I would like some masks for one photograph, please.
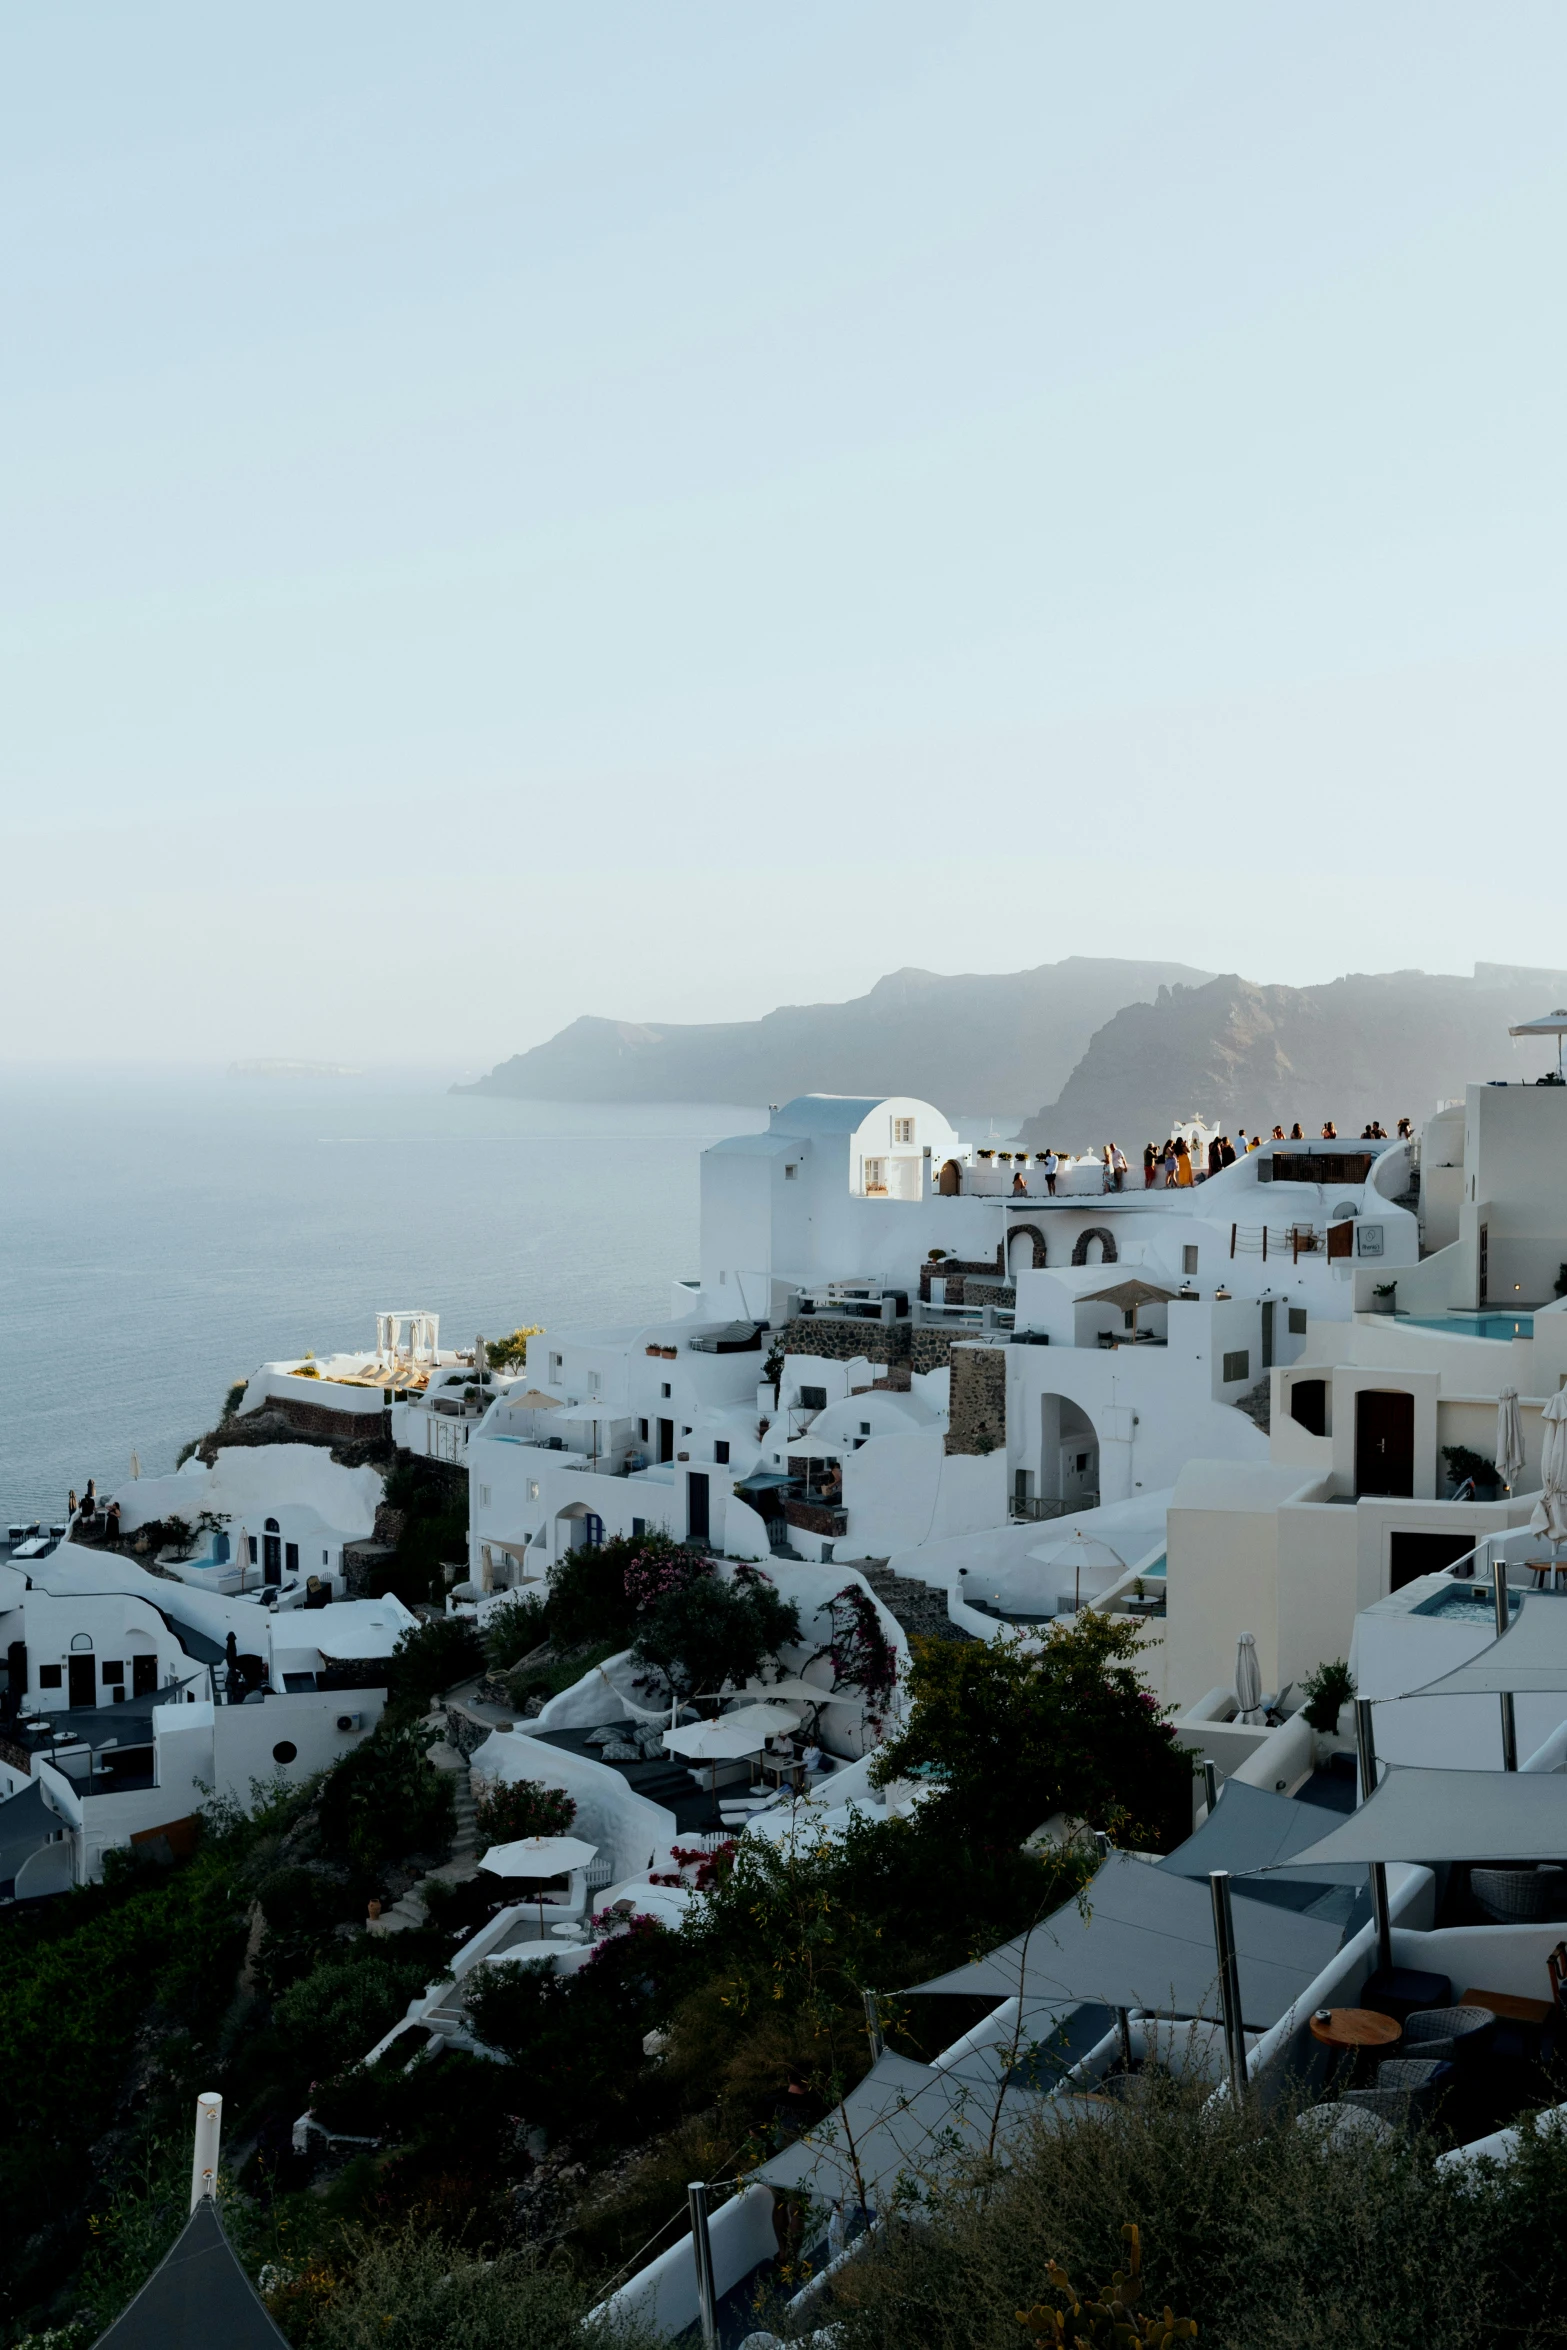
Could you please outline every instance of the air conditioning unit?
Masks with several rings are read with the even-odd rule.
[[[335,1726],[339,1733],[350,1733],[364,1728],[364,1715],[358,1712],[346,1712],[336,1715]]]

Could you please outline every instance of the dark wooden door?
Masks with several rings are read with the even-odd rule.
[[[1364,1389],[1358,1393],[1356,1405],[1356,1486],[1358,1495],[1412,1496],[1414,1465],[1414,1397],[1404,1392]]]
[[[71,1654],[68,1658],[68,1702],[71,1708],[95,1707],[97,1700],[97,1682],[95,1660],[91,1654]]]
[[[657,1424],[658,1432],[658,1462],[663,1463],[672,1461],[674,1457],[674,1423],[668,1419],[660,1419]]]
[[[282,1578],[282,1543],[279,1535],[269,1533],[263,1536],[263,1567],[265,1584],[271,1586],[280,1585]]]
[[[689,1472],[688,1477],[688,1539],[695,1542],[707,1542],[710,1537],[709,1478],[705,1473]]]
[[[132,1675],[132,1697],[137,1698],[154,1694],[157,1688],[157,1660],[155,1656],[140,1654],[131,1657]]]

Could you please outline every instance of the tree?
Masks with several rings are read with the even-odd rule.
[[[705,1559],[655,1530],[638,1537],[615,1536],[597,1546],[574,1549],[550,1569],[548,1612],[550,1636],[558,1651],[608,1640],[630,1644],[639,1618],[670,1591],[710,1571]]]
[[[1079,1619],[1053,1626],[1043,1642],[917,1643],[909,1686],[913,1712],[904,1731],[880,1751],[871,1771],[877,1785],[916,1773],[937,1783],[926,1810],[933,1826],[998,1843],[1016,1843],[1058,1810],[1126,1840],[1164,1849],[1189,1831],[1192,1755],[1176,1746],[1173,1731],[1131,1663],[1143,1642],[1139,1629],[1088,1610]]]
[[[504,1338],[486,1342],[485,1350],[488,1363],[492,1370],[520,1370],[525,1366],[528,1342],[532,1337],[544,1334],[542,1326],[520,1326]]]
[[[786,1644],[799,1638],[799,1615],[795,1603],[783,1600],[769,1579],[754,1569],[740,1565],[729,1583],[710,1571],[680,1580],[653,1602],[638,1624],[633,1657],[645,1673],[641,1686],[656,1689],[665,1703],[684,1703],[699,1692],[716,1692],[728,1684],[741,1685]]]

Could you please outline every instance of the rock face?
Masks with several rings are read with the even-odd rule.
[[[1473,978],[1406,972],[1353,975],[1316,987],[1261,986],[1232,975],[1197,986],[1161,987],[1154,1002],[1128,1005],[1097,1031],[1058,1097],[1027,1122],[1018,1140],[1025,1147],[1089,1148],[1115,1138],[1134,1156],[1146,1140],[1162,1141],[1174,1121],[1196,1115],[1234,1131],[1298,1122],[1312,1135],[1331,1117],[1342,1134],[1357,1135],[1368,1120],[1379,1119],[1390,1132],[1403,1114],[1420,1122],[1440,1100],[1460,1097],[1466,1084],[1487,1077],[1533,1077],[1554,1064],[1554,1053],[1538,1043],[1512,1048],[1507,1026],[1567,1001],[1567,974],[1478,963]]]
[[[1064,1083],[1095,1030],[1124,1005],[1151,999],[1162,985],[1201,982],[1209,975],[1181,963],[1074,957],[1015,974],[944,976],[911,967],[883,978],[866,996],[845,1003],[782,1007],[757,1021],[706,1025],[642,1025],[599,1018],[581,1018],[547,1042],[505,1062],[475,1085],[454,1090],[539,1099],[583,1101],[683,1101],[767,1105],[810,1091],[874,1095],[905,1093],[931,1100],[950,1115],[1023,1112]]]

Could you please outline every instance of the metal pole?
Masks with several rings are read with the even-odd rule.
[[[1374,1737],[1372,1700],[1357,1697],[1355,1707],[1360,1793],[1363,1804],[1376,1791],[1377,1769]],[[1378,1945],[1378,1966],[1385,1970],[1392,1967],[1391,1921],[1387,1890],[1385,1863],[1374,1860],[1369,1866],[1370,1892]]]
[[[701,2181],[688,2182],[688,2199],[699,2308],[701,2335],[705,2350],[716,2350],[717,2338],[716,2310],[717,2300],[714,2283],[706,2183]]]
[[[1518,1766],[1514,1695],[1509,1690],[1499,1693],[1503,1770],[1516,1773]],[[1498,1639],[1509,1630],[1511,1620],[1507,1561],[1505,1557],[1492,1555],[1493,1594]]]
[[[221,2129],[222,2096],[215,2092],[203,2092],[197,2099],[190,2207],[193,2212],[201,2201],[216,2196]]]
[[[1229,1870],[1210,1871],[1210,1881],[1223,2027],[1233,2096],[1238,2104],[1244,2096],[1247,2082],[1247,2057],[1244,2034]]]
[[[1207,1808],[1210,1817],[1215,1810],[1219,1799],[1219,1780],[1216,1762],[1211,1759],[1205,1759],[1202,1764],[1202,1770]]]
[[[868,1987],[863,1989],[862,1995],[873,2064],[883,2056],[885,2043],[880,2025],[876,1994]]]

